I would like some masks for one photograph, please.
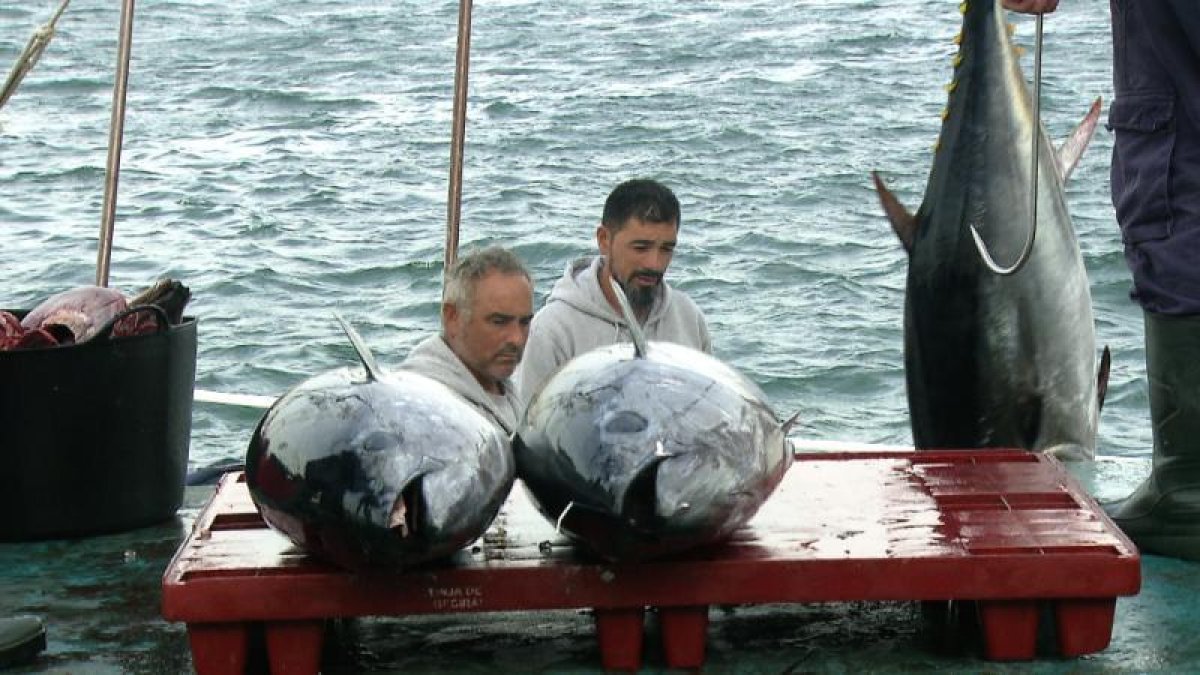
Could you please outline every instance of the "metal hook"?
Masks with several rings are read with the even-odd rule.
[[[1036,15],[1036,31],[1034,77],[1034,85],[1033,146],[1031,166],[1032,181],[1031,196],[1031,208],[1032,220],[1030,232],[1022,251],[1017,260],[1011,267],[1003,268],[998,265],[990,254],[984,241],[974,225],[970,226],[975,245],[985,265],[991,272],[1003,276],[1014,274],[1021,269],[1030,257],[1037,229],[1038,197],[1038,162],[1040,127],[1040,88],[1043,33],[1043,15]]]

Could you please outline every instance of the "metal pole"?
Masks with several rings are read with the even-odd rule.
[[[1042,68],[1043,40],[1043,15],[1039,13],[1036,17],[1035,58],[1033,87],[1033,99],[1034,109],[1032,131],[1032,152],[1031,165],[1032,187],[1030,196],[1031,204],[1031,230],[1030,241],[1036,234],[1038,218],[1039,176],[1039,142],[1041,134],[1041,128],[1040,109],[1041,105],[1040,96]]]
[[[114,86],[112,111],[106,169],[105,189],[97,264],[96,285],[104,287],[108,285],[117,191],[125,114],[126,95],[128,84],[134,8],[134,0],[124,0],[122,7],[118,52],[117,74]]]
[[[992,272],[998,275],[1005,276],[1014,274],[1021,269],[1030,258],[1037,231],[1038,195],[1039,189],[1038,177],[1039,159],[1039,140],[1041,132],[1040,107],[1040,90],[1043,38],[1043,15],[1039,13],[1036,17],[1036,33],[1033,102],[1031,177],[1032,175],[1031,202],[1031,226],[1024,246],[1016,261],[1009,268],[1002,268],[994,261],[974,224],[970,226],[975,245],[984,265]]]
[[[459,239],[459,226],[461,210],[462,172],[466,118],[466,100],[469,66],[472,0],[460,0],[460,4],[453,107],[453,121],[451,143],[451,160],[447,214],[446,238],[444,258],[444,274],[448,275],[456,259]]]

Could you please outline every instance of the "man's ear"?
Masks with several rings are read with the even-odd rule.
[[[441,320],[444,334],[448,336],[451,327],[456,326],[458,315],[458,307],[453,303],[443,302],[441,306]]]
[[[606,257],[610,256],[611,238],[612,232],[602,224],[597,227],[596,234],[596,238],[597,246],[601,254]]]

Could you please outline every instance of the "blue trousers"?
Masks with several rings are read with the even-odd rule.
[[[1134,284],[1131,296],[1147,310],[1172,315],[1200,314],[1200,3],[1196,0],[1111,0],[1115,98],[1109,110],[1108,126],[1115,134],[1111,173],[1112,198]]]

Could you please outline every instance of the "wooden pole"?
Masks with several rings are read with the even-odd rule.
[[[453,121],[451,141],[451,157],[444,260],[444,275],[448,275],[453,266],[457,256],[461,210],[462,177],[466,118],[466,105],[470,50],[472,0],[460,0],[453,108]]]
[[[113,94],[113,101],[106,169],[105,188],[97,262],[96,286],[108,286],[109,272],[116,206],[116,199],[120,165],[131,49],[134,6],[134,0],[123,0],[118,48],[118,62]]]

